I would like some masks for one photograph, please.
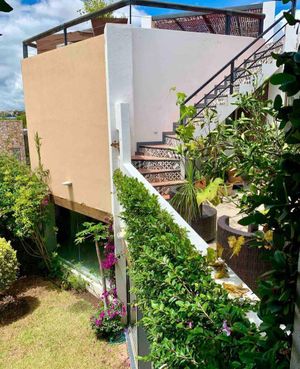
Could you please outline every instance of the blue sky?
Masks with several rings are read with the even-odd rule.
[[[244,5],[256,3],[261,2],[261,0],[256,0],[258,1],[252,0],[204,0],[200,1],[186,0],[164,0],[167,1],[181,3],[183,3],[196,4],[200,6],[221,7],[227,7],[239,5]],[[29,5],[31,5],[40,2],[40,0],[21,0],[22,4]],[[281,1],[278,1],[277,9],[278,13],[281,10],[286,8],[281,3]],[[300,8],[300,2],[297,3],[299,3],[298,8]]]

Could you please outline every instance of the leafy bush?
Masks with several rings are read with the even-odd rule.
[[[102,338],[112,340],[117,340],[122,333],[124,329],[124,325],[122,321],[122,317],[126,316],[126,311],[125,307],[117,298],[115,294],[107,293],[106,292],[106,296],[103,296],[98,308],[97,312],[92,316],[91,321],[92,328],[98,338]],[[107,306],[106,308],[104,302],[107,302]]]
[[[47,215],[48,196],[49,192],[47,185],[42,177],[40,172],[33,172],[25,164],[20,162],[12,156],[4,154],[0,154],[0,212],[1,226],[7,229],[14,236],[21,240],[24,247],[30,255],[42,258],[49,268],[49,257],[45,245],[43,236],[44,234],[44,225]],[[32,242],[28,242],[29,238]]]
[[[81,292],[85,291],[87,286],[87,282],[79,275],[74,274],[67,270],[66,269],[62,277],[61,283],[61,287],[66,290],[74,290],[77,292]]]
[[[17,279],[18,267],[18,263],[17,259],[16,252],[12,247],[10,243],[5,240],[4,238],[0,238],[0,292],[5,290]]]
[[[156,196],[150,195],[144,186],[135,179],[123,175],[119,170],[114,173],[114,180],[119,200],[123,207],[122,217],[126,223],[126,236],[129,252],[129,271],[134,287],[133,291],[137,298],[137,303],[143,314],[142,323],[146,329],[152,352],[147,359],[152,360],[154,368],[165,367],[175,369],[218,369],[242,369],[263,368],[266,358],[261,354],[260,349],[263,339],[256,326],[246,318],[247,308],[241,300],[231,299],[221,285],[217,284],[212,277],[206,258],[199,254],[191,244],[184,230],[177,225],[166,211],[160,209]]]
[[[87,282],[79,275],[73,273],[64,265],[56,252],[53,252],[51,256],[51,260],[49,276],[57,281],[62,289],[69,290],[74,290],[78,292],[82,292],[86,290]]]

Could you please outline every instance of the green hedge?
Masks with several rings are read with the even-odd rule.
[[[249,322],[246,316],[248,305],[238,300],[231,300],[222,286],[216,283],[212,277],[205,258],[199,254],[189,240],[184,229],[179,227],[168,213],[160,208],[157,197],[150,194],[143,185],[135,179],[123,175],[119,170],[114,173],[114,180],[119,200],[123,207],[122,217],[126,223],[126,238],[128,243],[130,263],[129,272],[133,283],[138,305],[143,313],[142,323],[146,329],[151,348],[151,354],[147,359],[152,360],[154,368],[185,369],[203,368],[207,369],[230,368],[250,369],[264,367],[264,357],[260,351],[263,338],[254,324]]]

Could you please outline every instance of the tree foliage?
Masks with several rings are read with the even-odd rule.
[[[104,9],[104,8],[110,4],[110,1],[100,0],[83,0],[83,9],[79,10],[82,15],[95,12],[96,11]],[[107,17],[109,18],[113,17],[112,13],[108,13],[103,16],[103,17]]]

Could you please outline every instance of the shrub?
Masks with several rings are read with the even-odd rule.
[[[87,282],[79,275],[74,274],[66,270],[64,274],[63,275],[61,282],[61,287],[66,290],[74,290],[77,292],[81,292],[85,291],[87,286]]]
[[[56,252],[53,252],[51,256],[50,270],[49,273],[50,278],[55,279],[62,289],[69,290],[74,290],[77,292],[81,292],[85,291],[87,286],[87,282],[79,275],[72,273],[63,263]]]
[[[1,226],[21,241],[24,248],[31,256],[42,258],[49,269],[49,256],[44,242],[45,226],[47,215],[47,210],[49,189],[45,181],[44,175],[40,170],[35,172],[12,156],[4,154],[0,154],[0,206]]]
[[[144,186],[135,179],[123,175],[119,170],[113,175],[119,201],[123,207],[122,217],[126,223],[126,236],[129,254],[129,271],[134,287],[132,291],[137,296],[137,305],[143,313],[142,323],[145,327],[151,348],[150,356],[146,359],[153,361],[153,368],[165,367],[175,369],[203,369],[244,369],[263,368],[266,359],[260,351],[261,343],[264,339],[254,324],[245,317],[250,305],[238,299],[231,299],[223,287],[215,282],[205,257],[199,254],[189,240],[185,231],[176,224],[168,213],[160,208],[156,196],[150,195]]]
[[[16,252],[12,247],[10,243],[5,240],[4,238],[0,238],[0,292],[5,290],[17,279],[18,267],[18,263],[17,259]]]

